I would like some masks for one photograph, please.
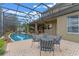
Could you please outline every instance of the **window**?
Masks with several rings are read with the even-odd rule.
[[[75,33],[79,33],[79,16],[69,16],[68,19],[68,32]]]

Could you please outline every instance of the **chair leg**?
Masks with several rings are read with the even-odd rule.
[[[53,46],[53,56],[54,56],[55,44]]]
[[[60,48],[60,43],[59,45],[59,50]]]
[[[40,52],[40,57],[41,55],[41,50]]]
[[[54,55],[54,50],[53,52],[53,57]]]
[[[61,53],[61,48],[59,43],[59,49]]]
[[[33,40],[32,42],[31,49],[33,46]]]

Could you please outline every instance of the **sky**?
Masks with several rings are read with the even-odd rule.
[[[38,17],[39,19],[38,15],[34,15],[36,14],[36,12],[31,10],[17,5],[12,3],[5,3],[1,5],[1,6],[12,9],[17,10],[17,6],[18,8],[18,10],[23,12],[27,13],[31,12],[29,13],[36,16],[31,16],[32,19],[29,19],[29,21],[32,21],[37,19]],[[23,5],[32,9],[35,8],[34,10],[41,12],[44,12],[49,9],[44,5],[42,3],[39,7],[38,5],[41,3],[20,3]],[[8,9],[5,9],[3,10],[7,12],[5,13],[9,13],[16,14],[17,12],[17,16],[18,15],[26,16],[26,14],[14,11],[10,10],[6,11]],[[43,3],[45,4],[50,8],[54,6],[56,4],[52,3]],[[18,18],[23,19],[21,17]],[[36,9],[36,7],[37,7],[37,8]],[[39,13],[39,15],[40,15],[40,14]]]
[[[32,9],[36,7],[38,8],[34,9],[41,12],[47,11],[45,10],[49,9],[45,6],[41,4],[40,6],[37,7],[38,4],[39,5],[41,3],[21,3],[21,4],[26,6]],[[17,5],[10,3],[6,3],[2,5],[2,6],[13,9],[17,10]],[[19,6],[18,10],[26,12],[32,11],[29,9],[27,9]],[[53,3],[45,3],[47,6],[52,7],[53,5]]]

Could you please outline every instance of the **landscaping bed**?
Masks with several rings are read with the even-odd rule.
[[[0,38],[0,55],[3,55],[5,53],[6,47],[6,43],[3,38]]]

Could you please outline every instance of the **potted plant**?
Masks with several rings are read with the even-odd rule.
[[[3,55],[5,53],[6,47],[6,43],[3,38],[0,38],[0,55]]]

